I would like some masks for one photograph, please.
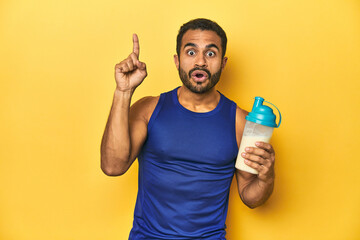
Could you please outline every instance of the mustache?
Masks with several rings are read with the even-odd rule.
[[[192,69],[189,71],[189,78],[191,78],[192,73],[197,70],[199,70],[203,71],[207,73],[209,80],[211,78],[211,74],[208,69],[202,68],[197,67]]]

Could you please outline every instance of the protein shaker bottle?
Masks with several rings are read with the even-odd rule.
[[[280,123],[276,124],[276,117],[272,109],[268,106],[263,105],[264,101],[264,98],[259,97],[255,97],[254,104],[251,112],[245,117],[246,121],[242,138],[235,166],[237,169],[248,172],[254,174],[258,174],[258,171],[252,168],[245,164],[244,159],[240,154],[244,152],[246,147],[256,147],[255,144],[258,141],[269,143],[274,129],[279,127],[281,122],[281,115],[279,109],[273,104],[269,102],[265,101],[265,102],[270,104],[274,106],[278,110],[280,118],[279,122]]]

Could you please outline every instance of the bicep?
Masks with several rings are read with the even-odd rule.
[[[132,162],[137,158],[146,139],[147,135],[147,129],[148,121],[153,112],[155,107],[157,103],[157,98],[151,97],[146,97],[141,99],[131,106],[129,114],[129,130],[131,147],[130,158]]]
[[[130,158],[133,162],[136,159],[147,136],[147,123],[143,121],[140,119],[134,119],[132,120],[130,119],[129,127],[130,135],[131,150],[130,154]]]
[[[238,107],[237,106],[236,117],[236,135],[238,147],[240,146],[242,138],[242,136],[245,124],[245,117],[247,116],[248,112]],[[257,176],[238,169],[236,169],[236,177],[238,189],[240,196],[245,187]]]

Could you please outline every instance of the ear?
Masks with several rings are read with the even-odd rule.
[[[222,67],[221,65],[222,71],[224,69],[228,59],[227,57],[224,57],[222,61]]]
[[[175,54],[174,57],[174,61],[177,68],[179,71],[179,59],[178,55]]]

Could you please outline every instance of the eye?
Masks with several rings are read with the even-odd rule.
[[[195,51],[191,50],[190,50],[186,52],[188,53],[187,54],[191,56],[195,55]]]
[[[209,51],[205,54],[209,57],[211,57],[215,56],[215,53],[213,51]]]

